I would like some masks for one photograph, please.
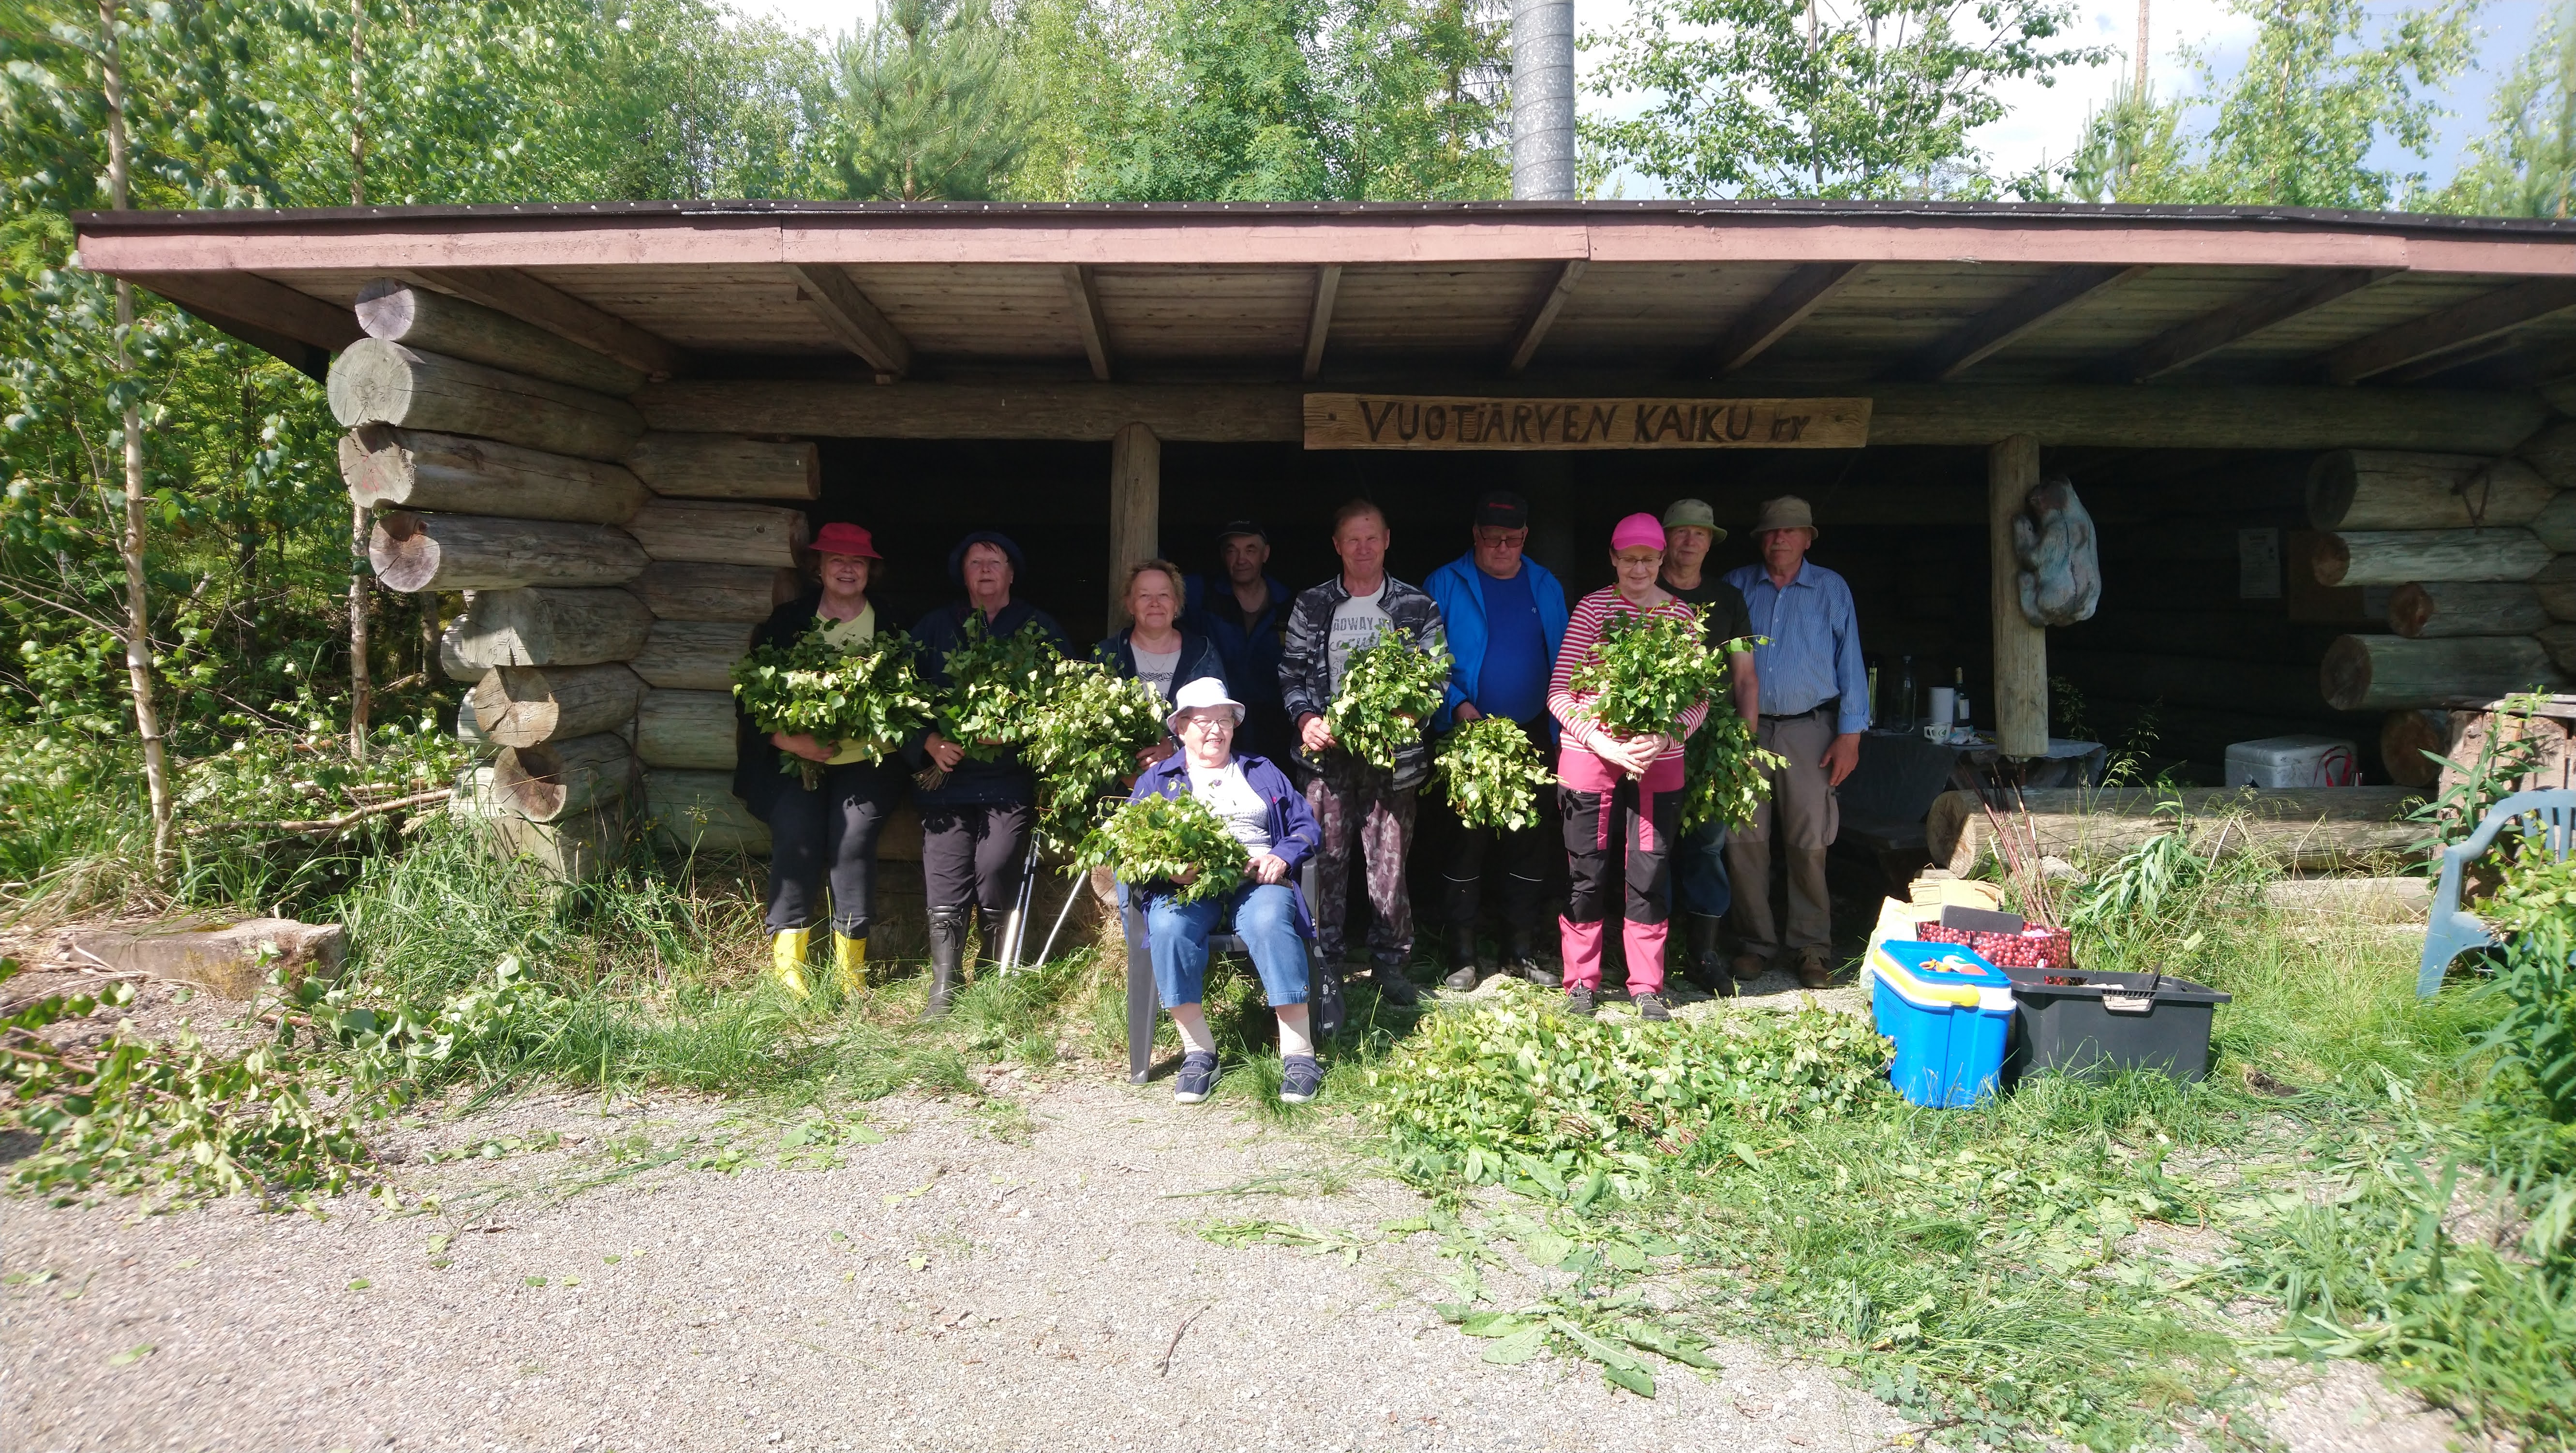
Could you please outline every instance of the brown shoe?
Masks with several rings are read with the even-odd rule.
[[[1769,962],[1762,957],[1751,953],[1743,953],[1734,957],[1731,963],[1732,976],[1739,981],[1748,982],[1758,978],[1769,969]]]
[[[1811,950],[1801,956],[1797,970],[1797,976],[1802,987],[1810,989],[1822,989],[1829,986],[1832,978],[1832,971],[1824,955]]]

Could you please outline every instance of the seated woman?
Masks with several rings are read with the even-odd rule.
[[[1284,1072],[1281,1100],[1301,1104],[1315,1097],[1322,1081],[1308,1027],[1309,971],[1304,941],[1313,934],[1306,905],[1292,877],[1320,843],[1320,831],[1304,799],[1281,770],[1264,758],[1234,755],[1231,745],[1244,710],[1217,680],[1203,678],[1183,684],[1167,723],[1182,745],[1179,754],[1151,765],[1139,778],[1130,797],[1194,795],[1228,825],[1249,858],[1245,879],[1230,895],[1182,904],[1168,881],[1130,885],[1143,911],[1158,996],[1171,1015],[1187,1050],[1174,1095],[1181,1104],[1207,1100],[1218,1077],[1218,1058],[1201,1003],[1211,934],[1228,910],[1248,950],[1277,1020]]]

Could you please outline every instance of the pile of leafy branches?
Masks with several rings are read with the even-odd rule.
[[[1433,765],[1444,783],[1447,800],[1465,827],[1518,831],[1538,820],[1538,793],[1557,781],[1526,732],[1516,721],[1486,714],[1457,728],[1443,743]]]
[[[823,634],[826,624],[821,618],[791,642],[761,646],[735,664],[732,672],[733,690],[757,728],[765,732],[805,735],[861,751],[869,760],[884,760],[933,721],[933,706],[916,666],[917,644],[900,632],[880,631],[869,641],[844,650],[831,644]],[[782,751],[781,772],[796,771],[809,789],[820,783],[821,765]]]
[[[1769,774],[1787,765],[1785,758],[1760,746],[1751,728],[1719,697],[1702,726],[1685,744],[1685,792],[1679,820],[1684,832],[1712,822],[1733,826],[1747,823],[1770,794]]]
[[[1008,636],[994,636],[981,613],[970,611],[942,665],[949,684],[938,696],[936,728],[975,760],[993,760],[1029,735],[1039,705],[1062,653],[1035,619]]]
[[[1360,760],[1382,770],[1393,770],[1400,753],[1420,739],[1421,724],[1441,707],[1453,660],[1447,652],[1429,653],[1417,650],[1391,625],[1386,625],[1375,642],[1351,651],[1341,682],[1326,712],[1326,726],[1338,743]]]
[[[1163,705],[1147,683],[1120,676],[1093,660],[1057,660],[1023,742],[1024,759],[1039,778],[1038,831],[1045,846],[1054,851],[1072,851],[1097,824],[1101,803],[1118,792],[1121,781],[1136,774],[1136,754],[1166,740]]]
[[[1846,1115],[1889,1095],[1890,1043],[1852,1016],[1817,1010],[1716,1022],[1653,1022],[1575,1017],[1508,984],[1495,1007],[1436,1015],[1373,1077],[1400,1163],[1418,1178],[1457,1176],[1472,1184],[1544,1175],[1569,1181],[1597,1172],[1638,1188],[1723,1127],[1759,1126],[1777,1120]]]
[[[1176,797],[1149,795],[1123,805],[1084,841],[1079,860],[1083,866],[1110,866],[1122,882],[1132,884],[1171,883],[1177,885],[1176,900],[1186,904],[1231,893],[1242,882],[1249,859],[1243,847],[1211,809],[1186,792]]]
[[[1601,728],[1619,737],[1674,735],[1687,708],[1722,697],[1726,673],[1725,653],[1709,645],[1703,620],[1619,612],[1605,619],[1594,658],[1578,667],[1568,681],[1572,693],[1591,696],[1584,710]]]

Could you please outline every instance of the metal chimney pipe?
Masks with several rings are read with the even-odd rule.
[[[1571,200],[1575,198],[1575,129],[1572,0],[1514,0],[1512,34],[1513,86],[1512,117],[1513,198],[1520,200]]]

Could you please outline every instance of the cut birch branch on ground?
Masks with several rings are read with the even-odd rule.
[[[2331,532],[2317,537],[2312,548],[2314,578],[2321,587],[2395,585],[2424,581],[2526,581],[2548,564],[2553,552],[2528,528]]]
[[[647,690],[637,713],[636,752],[647,766],[660,769],[732,770],[737,758],[735,701],[729,692],[655,689]]]
[[[370,537],[369,558],[379,582],[394,592],[503,589],[537,586],[617,585],[636,577],[648,561],[632,537],[613,526],[464,515],[388,511],[378,514]]]
[[[2421,825],[2397,821],[2421,793],[2401,786],[2266,791],[2242,788],[2190,789],[2174,792],[2073,789],[2031,790],[2022,793],[2039,853],[2076,861],[2109,859],[2179,827],[2202,855],[2260,853],[2285,867],[2318,870],[2404,857],[2426,832]],[[1974,793],[1952,791],[1937,797],[1927,819],[1927,843],[1933,859],[1965,878],[1995,858],[1992,830]],[[2178,798],[2182,807],[2179,822],[2165,807]]]
[[[2306,489],[2306,504],[2313,529],[2364,531],[2506,527],[2530,523],[2557,490],[2529,464],[2517,459],[2391,451],[2337,450],[2321,455],[2312,466]]]
[[[671,689],[730,691],[732,668],[749,653],[754,628],[749,622],[655,621],[642,648],[631,659],[632,670],[650,686]]]
[[[780,506],[657,499],[641,507],[625,526],[653,560],[784,568],[795,567],[808,538],[809,522],[803,510]]]
[[[504,666],[490,670],[470,694],[470,706],[485,736],[505,747],[523,748],[615,729],[633,718],[645,684],[623,663],[562,667]]]
[[[2552,622],[2535,588],[2528,583],[2426,582],[2399,586],[2390,596],[2386,621],[2395,633],[2410,639],[2534,634]]]
[[[2331,643],[2320,665],[2320,689],[2327,705],[2338,711],[2380,711],[2438,706],[2462,698],[2491,698],[2534,689],[2561,690],[2572,684],[2540,640],[2527,636],[2471,637],[2416,641],[2393,635],[2345,635]]]
[[[544,451],[614,462],[643,434],[641,418],[623,399],[369,338],[352,345],[331,364],[326,393],[335,419],[348,428],[376,422],[401,428],[485,437]]]
[[[736,435],[647,432],[626,456],[626,466],[656,494],[670,497],[720,500],[813,499],[820,497],[819,449],[813,442],[801,440],[768,440]]]
[[[771,829],[733,795],[731,771],[653,769],[644,774],[644,797],[652,828],[682,850],[739,852],[753,856],[767,856],[771,849]]]
[[[495,762],[492,790],[496,798],[532,822],[546,823],[625,799],[637,785],[640,766],[623,735],[605,732],[527,748],[503,748]]]
[[[361,287],[355,306],[357,320],[369,337],[620,398],[635,391],[647,381],[645,373],[506,313],[395,279],[377,279]]]
[[[778,606],[796,598],[806,587],[796,570],[678,562],[649,563],[628,587],[659,619],[710,622],[763,623]]]
[[[341,473],[354,501],[369,508],[398,508],[504,517],[622,524],[651,494],[624,466],[461,435],[402,429],[370,423],[345,434],[338,445]]]
[[[574,666],[629,660],[644,646],[653,621],[649,609],[628,590],[613,588],[576,589],[536,587],[513,590],[479,590],[453,630],[460,660],[475,670],[474,681],[479,682],[483,670],[506,666]]]

